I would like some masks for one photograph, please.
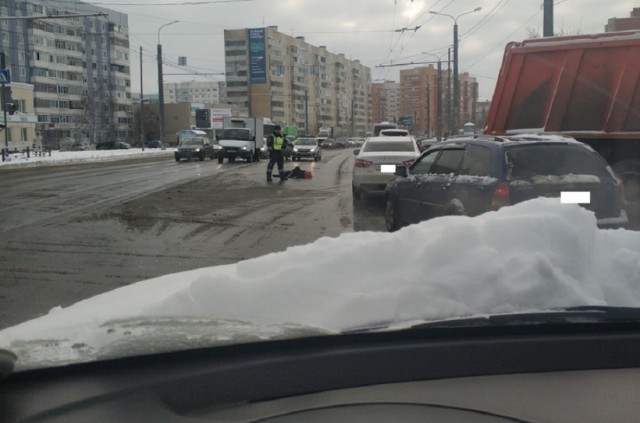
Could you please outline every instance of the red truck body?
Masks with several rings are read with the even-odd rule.
[[[626,31],[600,34],[534,39],[510,43],[506,47],[504,57],[484,130],[485,134],[506,135],[516,133],[549,133],[569,135],[590,145],[606,159],[625,184],[626,195],[632,209],[640,204],[640,31]]]

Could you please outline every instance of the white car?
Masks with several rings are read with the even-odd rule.
[[[395,171],[396,165],[409,166],[422,154],[414,137],[410,136],[380,136],[368,138],[361,149],[354,150],[355,160],[353,168],[352,186],[353,198],[358,201],[363,193],[370,194],[383,194],[387,183],[395,178]]]

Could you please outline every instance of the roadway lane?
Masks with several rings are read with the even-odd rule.
[[[0,190],[0,329],[42,314],[57,306],[66,306],[88,297],[141,280],[190,269],[237,262],[310,242],[324,236],[337,236],[341,233],[365,229],[384,230],[378,205],[359,207],[354,215],[351,196],[351,177],[353,158],[351,150],[325,151],[321,162],[301,162],[300,167],[313,173],[313,179],[266,183],[265,178],[266,161],[250,164],[240,162],[219,164],[215,161],[177,163],[170,157],[154,161],[132,160],[48,168],[0,170],[3,183]],[[285,167],[291,169],[295,164],[288,162]]]

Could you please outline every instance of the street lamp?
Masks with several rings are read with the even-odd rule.
[[[453,106],[453,127],[449,129],[452,133],[457,126],[458,113],[459,107],[459,92],[458,69],[458,26],[457,21],[461,16],[480,11],[482,7],[478,7],[470,11],[454,16],[433,11],[429,11],[430,14],[445,16],[450,18],[454,21],[453,36],[453,67],[454,65],[453,74],[453,84],[454,88],[453,99],[454,97]]]
[[[164,134],[164,104],[163,85],[162,62],[162,48],[160,42],[160,31],[162,28],[172,24],[179,23],[178,19],[173,21],[159,27],[158,32],[157,56],[158,68],[158,76],[159,98],[159,113],[160,129],[159,127],[161,145],[161,149],[165,151]]]

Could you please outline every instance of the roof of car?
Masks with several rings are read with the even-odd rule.
[[[581,145],[586,145],[569,136],[558,134],[533,134],[517,134],[501,136],[483,135],[460,135],[448,138],[442,142],[434,145],[449,145],[472,142],[480,144],[491,145],[500,145],[507,146],[528,144],[547,143],[570,144]]]

